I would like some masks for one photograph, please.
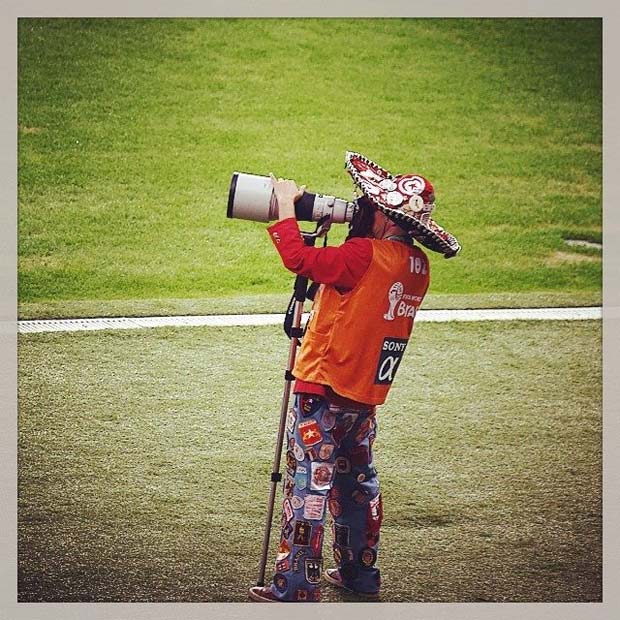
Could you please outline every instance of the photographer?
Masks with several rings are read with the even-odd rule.
[[[333,554],[337,567],[322,574],[328,582],[369,599],[379,599],[380,573],[376,565],[383,508],[372,448],[377,433],[376,406],[384,403],[412,330],[415,316],[429,285],[429,264],[426,254],[417,246],[404,226],[419,218],[427,224],[434,201],[433,186],[420,176],[386,177],[378,166],[371,170],[368,161],[361,156],[352,161],[348,153],[347,168],[365,195],[357,200],[358,209],[352,221],[348,238],[340,247],[315,248],[304,245],[295,216],[295,203],[304,192],[292,180],[272,179],[279,221],[267,229],[286,268],[321,285],[315,298],[303,342],[293,370],[295,401],[287,419],[287,447],[281,534],[272,585],[250,588],[250,598],[260,602],[319,601],[324,527],[327,509],[333,518]]]

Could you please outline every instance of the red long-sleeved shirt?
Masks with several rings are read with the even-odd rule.
[[[315,282],[336,287],[341,293],[353,289],[366,272],[372,260],[372,245],[369,238],[354,238],[337,247],[315,248],[304,244],[296,219],[291,217],[269,226],[267,230],[286,268]],[[334,404],[346,405],[354,402],[334,394],[330,387],[307,382],[297,379],[293,391],[310,393],[323,396],[328,395]]]
[[[361,278],[369,267],[372,257],[372,245],[369,238],[354,238],[337,247],[316,248],[304,244],[296,219],[292,217],[285,220],[279,221],[272,225],[267,229],[285,267],[294,273],[304,276],[315,282],[334,286],[344,292],[353,288]]]

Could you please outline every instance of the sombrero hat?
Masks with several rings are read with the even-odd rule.
[[[428,249],[441,253],[447,258],[453,257],[460,251],[461,247],[456,238],[441,227],[430,217],[435,205],[434,189],[430,181],[417,174],[411,174],[395,176],[374,162],[359,153],[347,151],[345,165],[354,182],[369,200],[382,212]]]

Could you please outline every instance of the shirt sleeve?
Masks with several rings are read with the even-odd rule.
[[[364,238],[354,238],[336,247],[315,248],[304,244],[296,219],[292,217],[277,222],[266,228],[280,256],[285,267],[294,273],[306,277],[315,282],[334,286],[342,290],[350,290],[356,286],[366,272],[371,262],[373,249],[370,239]]]

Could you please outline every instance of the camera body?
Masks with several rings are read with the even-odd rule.
[[[227,217],[262,222],[268,222],[278,219],[278,206],[274,195],[272,182],[270,177],[239,172],[234,172],[231,180],[228,199]],[[326,218],[329,223],[350,223],[358,207],[355,202],[351,202],[331,196],[306,192],[295,202],[296,220],[320,222]]]

